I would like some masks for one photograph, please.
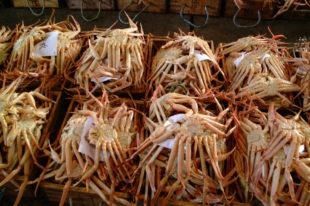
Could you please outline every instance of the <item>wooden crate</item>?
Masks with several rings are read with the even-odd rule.
[[[48,8],[57,8],[59,7],[58,0],[45,0],[45,7]],[[42,8],[42,0],[28,0],[29,4],[31,7],[32,8]],[[26,0],[12,0],[12,2],[15,8],[16,7],[28,7]]]
[[[147,80],[151,73],[152,62],[154,57],[159,49],[169,41],[174,39],[167,36],[154,36],[150,34],[147,39],[146,48],[144,51],[145,56],[144,57],[146,61],[147,65],[146,70],[146,80],[147,82]],[[150,89],[150,93],[148,87],[155,87],[152,85],[150,85],[146,82],[145,91],[146,91],[144,98],[145,99],[147,100],[152,97],[153,89]],[[212,40],[205,40],[208,42],[209,46],[213,53],[214,53],[214,44]],[[199,36],[199,37],[203,39],[203,37]]]
[[[97,194],[97,193],[90,188],[87,192],[85,187],[70,187],[69,190],[66,201],[64,205],[69,206],[70,204],[70,198],[72,202],[72,205],[77,206],[96,206],[100,205],[101,202],[103,206],[103,205],[107,205]],[[46,181],[42,181],[40,184],[40,189],[44,192],[48,199],[50,203],[57,205],[59,202],[61,198],[63,190],[63,185],[52,183]],[[118,193],[116,192],[115,194],[122,198],[127,199],[130,197],[127,193]],[[105,193],[103,194],[107,195],[109,194]]]
[[[185,4],[185,7],[183,13],[184,14],[202,15],[206,15],[206,13],[204,7],[207,6],[209,16],[220,16],[221,12],[222,0],[170,0],[169,11],[169,12],[174,13],[180,13],[181,9]]]
[[[97,10],[98,8],[98,0],[85,0],[83,4],[83,9],[88,10]],[[113,0],[102,0],[101,3],[101,10],[114,10],[115,8],[115,1]],[[69,9],[80,9],[81,7],[81,0],[66,0],[67,5]]]
[[[90,188],[88,192],[87,192],[85,187],[78,186],[76,187],[70,187],[65,203],[65,205],[70,205],[70,198],[72,201],[73,205],[78,206],[88,206],[92,205],[94,206],[98,206],[100,202],[104,201],[99,197],[95,191]],[[43,180],[45,181],[41,181],[39,186],[41,191],[45,193],[50,203],[58,204],[62,196],[63,190],[64,185],[59,184],[52,182],[48,180]],[[73,112],[76,112],[80,104],[76,100],[80,98],[83,99],[87,99],[87,97],[75,95],[73,96],[69,106],[66,112],[64,117],[61,119],[63,120],[60,129],[58,130],[58,134],[56,138],[50,140],[52,144],[52,142],[57,143],[55,147],[57,147],[61,137],[63,129],[72,115]],[[137,105],[137,110],[144,112],[145,102],[140,100],[121,99],[117,99],[117,98],[113,96],[109,100],[120,105],[126,101],[132,102],[133,104]],[[130,199],[133,197],[128,193],[120,192],[116,192],[119,198]],[[138,128],[143,128],[140,124],[141,117],[139,113],[132,119],[135,121]],[[50,158],[46,162],[46,166],[51,162]],[[106,196],[110,195],[103,191]],[[105,202],[101,205],[107,205]],[[135,144],[134,140],[132,144]]]
[[[45,125],[43,127],[41,133],[41,137],[39,141],[39,145],[41,148],[45,141],[46,143],[46,138],[53,135],[53,132],[57,131],[60,126],[60,125],[57,119],[62,118],[62,112],[64,108],[64,101],[62,101],[62,92],[51,92],[51,97],[55,102],[53,105],[51,110],[47,117],[47,121]],[[10,181],[3,186],[6,188],[5,195],[18,197],[17,196],[19,192],[19,191]],[[38,167],[34,165],[33,160],[32,161],[30,171],[29,180],[32,180],[36,178],[41,171]],[[34,198],[34,185],[27,185],[25,190],[23,194],[23,197],[30,198]],[[20,185],[23,181],[24,179],[23,172],[23,168],[18,175],[17,175],[13,178],[16,183]],[[46,165],[44,161],[38,159],[39,164],[44,165]],[[39,150],[37,149],[34,154],[36,157],[39,153]],[[1,173],[0,177],[0,181],[1,181],[5,178],[4,177]]]
[[[250,18],[257,19],[258,15],[257,11],[259,10],[261,15],[261,19],[272,19],[272,18],[276,12],[276,4],[272,4],[274,9],[270,10],[268,5],[262,10],[264,2],[264,0],[247,0],[249,1],[244,1],[244,8],[240,10],[239,15],[238,13],[237,18]],[[226,0],[226,3],[224,9],[224,16],[227,17],[233,17],[236,13],[238,11],[238,7],[235,5],[234,0]]]
[[[143,1],[147,3],[145,5],[142,0],[140,4],[138,4],[140,0],[135,0],[133,4],[126,8],[125,11],[139,11],[143,10],[148,3],[150,3],[150,6],[143,12],[149,12],[162,13],[166,13],[167,11],[167,1],[165,0],[153,0]],[[131,0],[117,0],[117,9],[120,10],[121,10],[127,6],[133,1]]]

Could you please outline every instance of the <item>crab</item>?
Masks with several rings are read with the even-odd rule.
[[[255,99],[255,98],[259,98],[261,99],[269,97],[277,96],[281,98],[282,100],[287,102],[290,104],[292,104],[290,100],[280,93],[285,92],[287,93],[292,92],[297,92],[301,90],[300,86],[289,81],[278,78],[274,78],[266,74],[258,74],[248,83],[250,84],[246,86],[241,88],[236,96],[236,98],[241,98],[249,94]]]
[[[127,157],[127,155],[124,147],[128,147],[130,144],[130,139],[137,131],[131,128],[132,125],[133,111],[129,110],[124,102],[121,106],[113,108],[106,98],[103,105],[97,111],[83,110],[79,110],[77,114],[91,118],[94,122],[87,133],[86,139],[90,144],[95,146],[95,153],[93,159],[93,165],[87,169],[81,178],[73,186],[73,187],[85,180],[89,182],[92,176],[99,168],[101,160],[107,168],[108,177],[111,182],[110,197],[110,202],[113,202],[115,188],[120,181],[127,181],[130,177],[132,169],[125,165],[121,166],[117,168],[117,174],[111,169],[122,163]],[[103,157],[100,157],[100,153],[102,153]],[[127,201],[126,205],[130,205]]]
[[[88,43],[89,48],[84,53],[77,64],[78,66],[75,75],[75,81],[88,91],[90,91],[89,79],[97,84],[97,85],[102,83],[110,92],[115,92],[131,86],[135,89],[140,90],[144,82],[142,79],[145,69],[143,52],[142,51],[143,45],[145,44],[144,40],[143,33],[139,33],[137,25],[135,25],[130,19],[130,28],[109,30],[103,34],[99,35],[95,40],[89,40]]]
[[[219,162],[224,160],[232,153],[228,152],[223,154],[225,150],[221,147],[219,152],[217,152],[217,145],[221,145],[219,139],[225,138],[231,134],[234,128],[227,130],[231,121],[228,120],[224,123],[228,109],[222,111],[217,115],[212,115],[212,113],[204,114],[199,113],[197,101],[193,98],[188,96],[175,93],[168,93],[157,99],[158,89],[151,99],[151,104],[149,108],[149,117],[145,117],[145,122],[151,133],[140,146],[138,150],[126,161],[129,161],[147,149],[147,153],[145,154],[134,174],[141,169],[146,171],[147,177],[150,187],[155,193],[150,205],[155,205],[157,199],[168,183],[169,176],[175,177],[176,179],[171,186],[163,203],[165,205],[170,199],[177,199],[181,197],[185,190],[185,186],[192,177],[198,175],[203,175],[205,179],[202,186],[207,187],[207,178],[213,179],[208,174],[206,164],[207,158],[220,186],[214,188],[223,190],[222,186],[227,182],[223,175]],[[158,159],[166,146],[161,144],[166,141],[172,141],[171,151],[168,156],[167,162],[165,167],[166,175],[160,181],[155,184],[155,175],[152,168],[154,164],[163,166]],[[195,165],[197,152],[199,156],[200,169]],[[206,203],[206,191],[204,191],[202,196],[203,198],[202,202]],[[197,175],[197,170],[202,170],[202,174]]]
[[[269,131],[268,124],[265,125],[264,129],[258,124],[256,124],[249,120],[248,118],[244,117],[240,123],[241,128],[246,137],[248,145],[247,148],[247,155],[249,158],[249,174],[252,174],[255,167],[260,161],[260,156],[261,158],[262,151],[266,150],[269,142]]]
[[[241,38],[234,42],[228,43],[223,45],[224,50],[220,53],[224,55],[231,53],[232,52],[239,52],[243,51],[248,52],[252,51],[258,47],[260,45],[267,43],[266,39],[260,36],[254,37],[252,36],[248,36],[250,37],[245,37]]]
[[[303,130],[304,126],[299,123],[300,116],[297,114],[292,118],[289,119],[285,118],[275,111],[274,105],[270,105],[268,113],[269,116],[268,120],[268,124],[270,128],[270,133],[272,138],[267,148],[264,152],[259,163],[255,166],[253,176],[255,186],[260,179],[260,175],[262,171],[262,165],[279,151],[283,148],[286,154],[285,163],[285,176],[288,181],[289,189],[291,197],[295,202],[296,200],[293,182],[290,172],[293,167],[293,163],[294,159],[299,159],[299,155],[298,150],[300,145],[304,144],[305,140],[305,136]]]

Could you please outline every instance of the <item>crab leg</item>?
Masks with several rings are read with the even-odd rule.
[[[202,138],[199,138],[198,141],[198,146],[199,154],[201,161],[201,166],[203,174],[203,202],[202,200],[203,205],[206,205],[207,199],[207,193],[206,195],[207,189],[207,178],[208,174],[207,169],[205,163],[206,165],[206,162],[204,158],[202,143]]]
[[[155,153],[152,154],[152,158],[147,162],[146,169],[147,174],[151,189],[154,191],[156,191],[154,177],[154,175],[151,170],[151,165],[152,167],[153,163],[156,159],[163,149],[165,147],[159,146],[155,152]]]
[[[29,161],[30,153],[29,149],[26,149],[24,154],[22,158],[19,163],[18,167],[15,169],[7,176],[0,182],[0,187],[4,185],[9,181],[16,175],[18,174],[23,167],[27,160],[28,161]]]
[[[69,189],[72,183],[72,178],[69,178],[65,185],[64,186],[62,194],[59,205],[61,206],[64,205],[67,195],[69,191]]]
[[[22,197],[27,185],[29,179],[30,169],[30,159],[29,159],[25,161],[24,168],[24,176],[23,174],[24,178],[23,183],[21,185],[19,189],[18,195],[15,200],[14,205],[18,205]]]

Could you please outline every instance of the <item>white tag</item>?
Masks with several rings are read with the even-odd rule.
[[[199,61],[209,60],[212,61],[210,57],[202,52],[203,51],[198,50],[194,50],[194,54]]]
[[[121,75],[122,74],[118,73],[117,72],[116,77],[109,77],[105,76],[101,77],[98,78],[99,82],[105,82],[111,80],[119,80],[121,76]],[[91,78],[91,81],[96,83],[97,82],[95,78]]]
[[[181,114],[174,115],[169,117],[167,121],[165,122],[164,126],[168,126],[167,129],[168,131],[173,129],[173,124],[180,121],[184,119],[185,115],[186,114],[181,113]],[[172,148],[174,144],[174,138],[168,138],[168,139],[164,141],[157,144],[158,145],[162,146],[166,148],[172,149]],[[170,125],[172,126],[169,126]]]
[[[242,54],[239,58],[235,59],[234,63],[236,67],[238,67],[240,63],[245,57],[251,53],[252,52],[246,53],[247,52],[242,52]]]
[[[305,148],[305,146],[304,145],[300,145],[299,149],[299,153],[300,153],[304,152]]]
[[[169,117],[168,119],[164,124],[164,126],[167,126],[175,123],[180,121],[184,119],[185,115],[184,113],[179,113],[181,114],[177,114]],[[172,130],[168,128],[166,128],[169,130]]]
[[[34,56],[57,56],[57,50],[58,34],[60,33],[56,32],[50,32],[45,34],[48,35],[46,36],[48,37],[38,43],[34,46]]]
[[[94,124],[94,121],[92,117],[88,117],[86,121],[85,122],[81,138],[81,140],[78,151],[90,157],[94,160],[95,160],[95,158],[96,148],[92,147],[86,139],[86,136],[89,131]],[[100,161],[104,161],[104,158],[102,152],[100,154]],[[108,156],[110,155],[108,152]]]
[[[174,144],[174,139],[170,138],[166,140],[157,144],[157,145],[162,146],[169,149],[173,149],[172,148]]]
[[[245,52],[242,52],[241,56],[234,60],[234,63],[236,67],[238,67],[240,63],[244,58],[245,56]]]
[[[266,58],[268,58],[272,56],[268,54],[266,54],[261,58],[260,63],[262,64]]]

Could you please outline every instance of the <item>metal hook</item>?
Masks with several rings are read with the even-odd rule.
[[[208,10],[206,5],[205,7],[204,5],[204,7],[206,14],[206,19],[204,24],[200,26],[198,26],[194,24],[188,20],[184,19],[183,14],[184,9],[186,5],[184,3],[184,5],[180,11],[180,15],[181,19],[190,25],[194,27],[202,28],[203,27],[207,24],[209,16]]]
[[[92,19],[88,19],[84,16],[83,9],[83,4],[84,0],[81,0],[81,4],[80,5],[82,18],[86,21],[93,21],[99,17],[101,10],[101,0],[98,0],[99,4],[98,2],[98,11],[97,15],[93,18]]]
[[[29,4],[29,2],[30,1],[26,0],[27,5],[32,13],[32,14],[36,16],[40,16],[44,13],[45,7],[45,0],[42,0],[42,9],[41,13],[38,14],[34,12]]]
[[[121,17],[121,13],[125,11],[124,10],[131,6],[134,2],[135,1],[131,1],[128,5],[121,10],[120,11],[118,15],[118,18],[121,23],[125,24],[129,24],[129,22],[127,22],[123,21]],[[143,12],[151,5],[151,2],[149,2],[143,9],[132,18],[132,22],[133,21]]]
[[[236,18],[239,13],[241,9],[242,8],[238,8],[238,10],[234,16],[233,18],[233,22],[236,27],[243,28],[255,27],[256,26],[260,23],[261,19],[260,10],[257,11],[258,15],[258,20],[255,24],[247,26],[242,26],[237,24],[236,22]]]

